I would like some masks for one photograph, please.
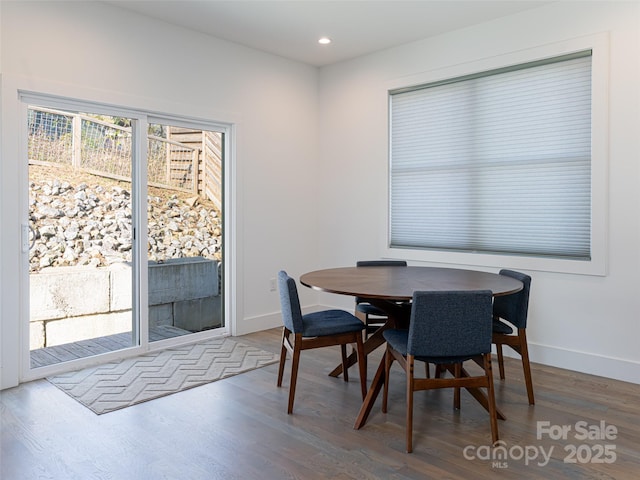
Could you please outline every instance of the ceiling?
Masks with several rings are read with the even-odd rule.
[[[106,0],[110,4],[192,30],[315,66],[324,66],[374,52],[534,8],[550,2],[546,0],[388,0],[384,1],[362,0],[341,1],[337,0],[299,0],[293,1],[271,0]],[[322,36],[331,37],[331,45],[320,45],[316,42]]]

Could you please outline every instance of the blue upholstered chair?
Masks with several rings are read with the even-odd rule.
[[[341,349],[344,381],[348,381],[348,370],[346,366],[346,345],[355,343],[358,359],[362,399],[366,394],[366,370],[364,356],[362,330],[366,327],[360,320],[350,313],[342,310],[326,310],[302,315],[295,280],[287,275],[286,271],[280,271],[278,277],[283,323],[282,343],[278,375],[277,386],[281,388],[287,351],[292,355],[291,379],[289,389],[288,414],[292,414],[294,401],[300,355],[301,350],[340,345]],[[289,338],[293,333],[293,341]]]
[[[387,317],[386,313],[377,307],[367,302],[367,300],[357,296],[355,299],[356,304],[355,311],[355,315],[363,321],[367,327],[365,336],[368,337],[369,334],[374,332],[380,325],[385,323]],[[366,261],[357,261],[356,266],[359,267],[374,267],[379,266],[406,267],[408,262],[401,260],[368,260]]]
[[[510,347],[520,355],[523,367],[529,405],[535,404],[526,333],[531,277],[525,274],[511,270],[503,269],[498,274],[511,277],[521,281],[525,287],[517,293],[495,298],[493,308],[493,342],[496,346],[500,378],[505,379],[502,345],[506,345]],[[514,326],[518,331],[514,335]]]
[[[487,290],[475,291],[415,292],[413,296],[412,311],[408,330],[391,329],[382,333],[388,344],[385,356],[385,378],[382,411],[386,413],[390,370],[393,360],[397,361],[405,371],[407,385],[406,440],[407,452],[412,452],[413,409],[413,392],[422,390],[444,388],[454,388],[454,407],[460,409],[460,387],[473,388],[487,388],[487,406],[489,411],[492,439],[494,443],[498,440],[497,413],[496,409],[491,364],[492,314],[492,292]],[[454,374],[453,378],[444,376],[433,378],[415,378],[414,360],[444,366]],[[481,356],[479,363],[483,368],[482,375],[470,376],[463,366],[463,362],[476,359]]]

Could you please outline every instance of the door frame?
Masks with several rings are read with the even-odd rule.
[[[117,103],[107,103],[77,98],[64,97],[47,93],[17,90],[19,132],[19,206],[20,231],[28,216],[28,203],[27,106],[33,104],[64,110],[81,111],[131,118],[133,122],[132,149],[132,194],[133,226],[139,234],[134,244],[134,249],[146,244],[147,233],[146,222],[147,183],[146,178],[146,141],[134,141],[137,132],[146,132],[149,120],[180,126],[187,126],[223,133],[223,158],[222,167],[223,189],[222,213],[223,229],[223,298],[224,326],[219,329],[200,332],[150,343],[148,339],[147,276],[147,256],[139,250],[134,257],[132,327],[140,344],[120,350],[34,369],[30,368],[29,325],[29,254],[21,249],[19,289],[19,360],[18,379],[19,383],[86,367],[219,336],[226,336],[235,332],[236,317],[235,258],[235,188],[233,188],[235,175],[235,146],[236,126],[234,122],[222,122],[186,115],[179,110],[177,114],[161,113],[155,110],[119,106]]]

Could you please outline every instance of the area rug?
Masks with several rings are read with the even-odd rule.
[[[47,377],[48,381],[97,414],[102,414],[205,384],[277,362],[277,355],[227,338],[216,338],[200,343],[169,349],[61,375]]]

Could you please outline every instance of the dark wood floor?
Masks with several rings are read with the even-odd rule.
[[[640,386],[538,365],[533,370],[537,405],[528,406],[521,370],[517,361],[508,360],[506,382],[497,381],[497,401],[508,418],[498,426],[508,456],[500,460],[486,459],[490,435],[487,413],[464,391],[461,411],[452,410],[452,391],[417,392],[415,403],[414,454],[405,454],[404,405],[404,375],[400,370],[392,371],[389,414],[381,414],[379,399],[367,423],[360,431],[352,429],[361,401],[356,368],[348,383],[327,375],[339,357],[338,348],[303,351],[294,414],[286,415],[288,379],[280,390],[276,386],[277,364],[121,410],[98,416],[43,379],[1,392],[1,455],[0,478],[9,480],[36,479],[126,480],[161,479],[191,480],[202,479],[246,480],[261,479],[485,479],[497,477],[508,479],[637,479],[640,475]],[[241,341],[275,352],[279,352],[279,330],[272,330],[240,337]],[[617,430],[616,438],[576,439],[576,422],[584,422],[592,431],[603,423]],[[566,439],[537,438],[538,422],[548,422],[549,427],[572,426]],[[373,375],[380,353],[375,351],[369,361],[369,376]],[[547,464],[541,454],[552,451]],[[520,455],[526,453],[538,458],[527,460]],[[612,463],[596,463],[609,458]]]

